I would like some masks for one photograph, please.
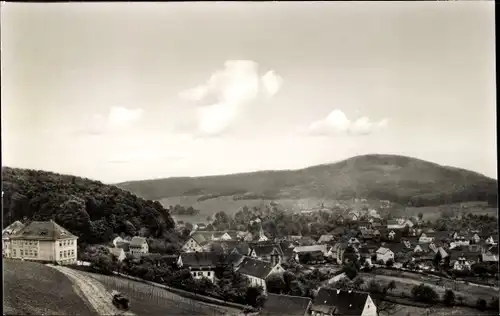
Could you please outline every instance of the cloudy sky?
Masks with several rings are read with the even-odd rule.
[[[268,169],[292,169],[341,160],[356,155],[371,153],[401,154],[477,171],[496,178],[496,150],[494,2],[433,2],[227,3],[115,3],[3,4],[1,13],[2,63],[2,165],[48,170],[83,176],[109,182],[176,176],[220,174]]]

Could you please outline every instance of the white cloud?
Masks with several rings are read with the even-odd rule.
[[[110,109],[108,116],[108,122],[111,127],[123,127],[135,122],[141,119],[144,111],[140,108],[133,109],[129,109],[122,107],[117,107],[115,106]]]
[[[309,133],[315,135],[333,135],[338,134],[361,135],[366,135],[384,128],[388,123],[388,118],[377,122],[373,122],[366,116],[361,117],[353,121],[348,118],[342,110],[335,109],[325,118],[312,123],[309,127]]]
[[[111,107],[107,115],[97,113],[91,116],[87,121],[83,123],[84,125],[81,129],[76,131],[76,134],[85,135],[101,135],[107,132],[125,129],[132,124],[138,121],[142,118],[144,112],[141,108],[131,109],[115,106]]]
[[[258,65],[256,62],[248,60],[227,60],[224,65],[224,69],[214,72],[206,83],[180,93],[179,97],[184,100],[189,101],[196,101],[201,107],[197,109],[196,117],[198,124],[198,131],[201,135],[210,136],[216,136],[228,130],[235,119],[240,116],[242,110],[247,106],[250,101],[254,100],[259,96],[259,92],[261,85],[270,97],[274,95],[281,89],[282,79],[273,70],[269,71],[263,76],[259,78]]]

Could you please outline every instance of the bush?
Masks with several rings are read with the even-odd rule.
[[[414,300],[419,302],[430,303],[434,303],[438,301],[439,297],[437,293],[431,287],[426,285],[422,283],[423,284],[413,287],[411,293]]]
[[[451,290],[446,290],[443,296],[443,303],[447,306],[453,306],[455,303],[455,293]]]
[[[487,307],[487,304],[485,300],[483,299],[478,299],[476,302],[476,308],[480,310],[481,311],[485,311]]]

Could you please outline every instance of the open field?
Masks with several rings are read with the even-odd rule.
[[[217,306],[191,300],[159,288],[146,284],[114,276],[108,276],[86,272],[79,272],[98,281],[106,287],[108,291],[116,290],[121,292],[129,298],[131,303],[130,311],[137,315],[158,316],[170,315],[175,316],[181,315],[206,316],[231,315],[238,314],[239,310],[233,308]]]
[[[497,315],[495,312],[489,311],[482,312],[478,310],[473,308],[461,307],[440,307],[424,308],[402,305],[397,305],[395,313],[390,316],[406,316],[410,315],[431,316],[479,316],[477,315],[486,316],[492,316]]]
[[[370,279],[375,279],[387,283],[394,280],[396,284],[396,289],[392,291],[392,295],[399,295],[403,293],[407,296],[411,296],[411,291],[414,286],[424,283],[434,289],[441,298],[443,295],[446,289],[452,289],[457,297],[463,297],[464,303],[474,307],[477,299],[481,298],[489,302],[496,297],[498,297],[498,292],[493,289],[471,285],[461,284],[456,284],[452,281],[445,281],[443,285],[436,285],[435,279],[432,279],[428,277],[422,277],[418,280],[411,278],[382,275],[378,275],[363,273],[359,274],[364,278],[365,282],[369,282]]]
[[[4,315],[73,315],[92,316],[97,314],[90,306],[89,302],[83,299],[77,294],[79,290],[65,275],[58,271],[42,264],[24,261],[4,260]]]
[[[463,212],[464,213],[470,213],[476,215],[481,215],[498,216],[498,208],[491,207],[485,202],[468,202],[464,203],[444,205],[423,207],[408,207],[404,210],[407,216],[418,216],[419,213],[422,213],[424,220],[434,221],[438,219],[445,210],[453,210],[454,214],[458,215]]]

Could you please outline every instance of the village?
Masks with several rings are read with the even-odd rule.
[[[249,226],[258,227],[254,232],[233,230],[212,230],[214,225],[201,223],[194,224],[190,233],[182,242],[179,253],[165,255],[151,252],[147,238],[140,236],[116,236],[106,248],[108,252],[118,264],[131,260],[137,263],[161,255],[163,262],[167,262],[172,269],[188,269],[193,280],[215,284],[219,279],[217,269],[222,263],[248,279],[250,287],[259,287],[268,300],[260,310],[262,315],[281,315],[282,311],[272,312],[284,298],[295,303],[289,303],[295,315],[378,315],[375,296],[358,284],[360,276],[386,275],[388,271],[435,277],[437,286],[445,280],[487,284],[488,279],[493,279],[492,284],[497,284],[498,248],[498,236],[497,232],[473,230],[437,231],[427,226],[419,217],[384,219],[374,210],[364,211],[350,211],[336,216],[336,227],[328,234],[323,234],[316,240],[309,236],[291,235],[280,238],[272,238],[264,231],[261,218],[256,217],[251,220]],[[94,265],[86,254],[78,254],[77,237],[53,221],[43,222],[34,221],[25,226],[19,220],[3,230],[3,254],[4,258],[56,263],[60,265]],[[317,284],[313,282],[314,293],[296,291],[292,295],[275,280],[283,279],[288,271],[300,271],[306,274],[320,274]],[[177,223],[178,229],[183,229],[183,222]],[[448,290],[457,290],[456,286],[447,286]],[[457,295],[456,301],[468,300]]]

